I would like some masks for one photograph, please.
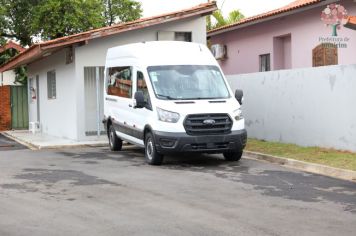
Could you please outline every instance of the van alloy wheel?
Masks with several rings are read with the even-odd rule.
[[[153,150],[154,152],[153,147],[152,139],[149,139],[147,144],[147,148],[146,152],[148,153],[146,153],[149,160],[152,160]]]
[[[145,154],[146,162],[151,165],[161,165],[163,161],[163,155],[157,152],[154,139],[152,133],[150,132],[146,134],[145,143]]]
[[[111,125],[109,128],[109,142],[110,150],[113,151],[120,151],[122,148],[122,141],[118,136],[117,138],[116,132],[113,126]]]

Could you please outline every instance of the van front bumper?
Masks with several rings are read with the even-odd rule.
[[[189,135],[185,133],[181,133],[159,132],[160,131],[153,132],[156,145],[156,149],[159,153],[166,154],[178,152],[186,152],[209,153],[238,152],[240,152],[245,148],[247,139],[247,133],[245,129],[243,130],[233,131],[229,134],[217,135],[193,136]]]

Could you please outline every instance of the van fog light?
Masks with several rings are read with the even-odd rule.
[[[233,112],[234,116],[234,119],[237,121],[244,119],[243,118],[242,110],[240,108],[238,109]]]
[[[160,139],[160,144],[165,147],[173,147],[175,143],[175,140],[169,139]]]

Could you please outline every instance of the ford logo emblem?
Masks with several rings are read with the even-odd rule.
[[[215,120],[211,119],[206,119],[208,120],[204,120],[203,123],[203,124],[208,125],[214,125],[215,124]]]

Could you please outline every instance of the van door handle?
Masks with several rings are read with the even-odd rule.
[[[105,98],[106,102],[107,101],[117,102],[117,100],[112,98]]]
[[[132,108],[133,107],[132,104],[127,105]]]

